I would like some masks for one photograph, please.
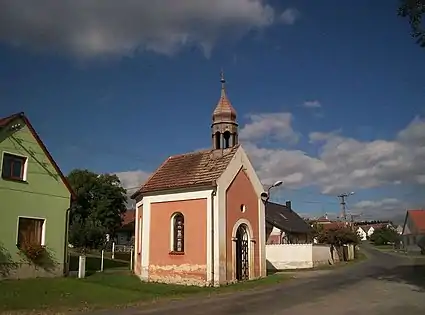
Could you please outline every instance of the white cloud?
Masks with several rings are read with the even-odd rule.
[[[201,47],[205,54],[209,54],[214,45],[222,37],[241,36],[254,28],[263,28],[272,24],[275,18],[275,10],[262,0],[158,0],[154,1],[114,0],[41,0],[37,1],[27,0],[0,0],[0,41],[19,46],[26,46],[41,50],[64,51],[79,57],[114,56],[132,55],[137,50],[146,50],[168,55],[177,52],[183,45],[193,45]],[[293,9],[287,9],[279,19],[287,24],[292,24],[299,13]]]
[[[280,21],[285,24],[291,25],[295,23],[295,22],[300,16],[300,12],[297,10],[293,8],[289,8],[282,12],[280,16]]]
[[[285,180],[289,186],[298,187],[313,185],[319,186],[322,192],[328,194],[335,194],[346,191],[360,189],[377,187],[395,183],[402,184],[419,184],[423,183],[425,172],[425,120],[418,117],[413,120],[405,129],[401,130],[393,141],[383,140],[376,140],[369,142],[364,142],[342,136],[340,131],[328,133],[316,132],[310,133],[309,138],[311,143],[319,147],[319,152],[317,156],[311,156],[300,150],[273,149],[261,147],[258,137],[258,133],[263,137],[276,137],[275,133],[281,131],[268,122],[274,118],[268,116],[256,115],[257,119],[246,125],[242,130],[252,131],[244,135],[245,145],[262,180],[269,183],[279,180]],[[295,133],[291,125],[291,120],[287,119],[283,129],[287,132]],[[281,113],[279,117],[292,117],[287,113]],[[255,126],[269,126],[262,128]]]
[[[308,100],[303,103],[303,107],[310,108],[320,108],[322,107],[321,103],[317,100]]]
[[[293,116],[289,113],[264,113],[262,114],[252,114],[248,116],[249,122],[240,131],[240,139],[252,142],[259,140],[269,139],[272,140],[284,140],[292,142],[297,142],[299,139],[299,135],[293,130],[292,125]]]
[[[380,200],[364,200],[357,203],[353,205],[350,212],[354,214],[361,214],[360,218],[365,220],[370,219],[387,219],[392,218],[400,214],[403,214],[408,207],[408,204],[404,201],[394,198],[387,198]]]
[[[119,178],[123,187],[127,189],[128,196],[129,195],[130,195],[136,191],[147,179],[150,175],[150,173],[145,171],[137,170],[138,171],[133,171],[119,172],[115,173]]]

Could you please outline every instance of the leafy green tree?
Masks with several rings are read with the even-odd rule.
[[[386,227],[376,229],[370,238],[370,241],[376,245],[380,245],[393,244],[397,243],[399,241],[399,237],[398,233],[394,229]]]
[[[411,28],[411,35],[421,47],[425,47],[425,32],[423,23],[422,16],[425,12],[425,0],[400,0],[400,5],[398,11],[398,15],[409,19],[409,23]]]
[[[122,187],[119,179],[116,175],[104,174],[99,174],[86,170],[81,170],[77,169],[70,172],[67,179],[77,195],[76,200],[71,207],[70,216],[70,227],[69,240],[74,246],[86,248],[97,248],[103,244],[105,240],[105,234],[115,235],[117,229],[121,227],[122,221],[122,215],[126,210],[126,190]]]

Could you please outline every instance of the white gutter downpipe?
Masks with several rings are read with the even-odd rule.
[[[214,257],[215,251],[214,252],[215,245],[215,240],[214,225],[215,221],[214,214],[214,203],[216,195],[217,194],[215,189],[214,189],[211,194],[211,231],[210,229],[211,237],[211,281],[210,286],[213,287],[215,286],[214,280],[215,272],[214,274],[215,265],[214,267],[215,261]]]

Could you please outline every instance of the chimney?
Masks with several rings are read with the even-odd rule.
[[[292,210],[291,201],[286,201],[286,207],[290,210]]]

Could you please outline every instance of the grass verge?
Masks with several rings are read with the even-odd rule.
[[[114,260],[113,260],[105,255],[104,258],[104,270],[111,269],[120,269],[129,270],[131,264],[126,260],[120,259],[116,256]],[[90,254],[86,254],[86,271],[92,273],[100,270],[101,266],[101,257],[96,255]],[[76,253],[71,253],[69,264],[70,262],[69,269],[71,271],[78,271],[79,255]]]
[[[414,259],[425,259],[425,255],[421,255],[419,251],[412,252],[408,252],[404,250],[400,249],[401,250],[393,249],[395,248],[391,245],[374,245],[372,244],[374,248],[375,248],[383,252],[390,254],[404,257]]]
[[[128,274],[106,274],[98,273],[85,279],[67,278],[44,278],[21,280],[8,280],[0,281],[0,311],[19,311],[20,314],[33,311],[48,313],[54,313],[75,310],[85,310],[101,308],[110,308],[170,298],[180,298],[195,294],[213,294],[253,289],[263,286],[277,284],[290,278],[286,275],[274,275],[261,279],[215,288],[159,284],[153,283],[143,283],[135,276]]]

